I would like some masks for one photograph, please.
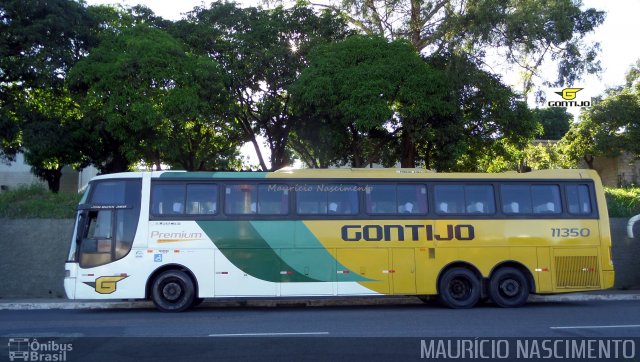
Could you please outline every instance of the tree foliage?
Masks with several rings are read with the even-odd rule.
[[[75,66],[69,77],[70,88],[74,91],[83,107],[83,126],[88,138],[84,152],[102,172],[122,171],[141,161],[158,167],[163,163],[191,170],[231,168],[236,166],[238,136],[225,114],[229,103],[225,77],[218,64],[207,58],[190,54],[180,42],[162,30],[144,25],[137,25],[114,34],[107,34],[99,46],[93,49],[90,55]]]
[[[544,140],[559,140],[567,133],[573,120],[573,115],[566,110],[566,108],[558,107],[550,107],[546,108],[538,108],[533,111],[534,117],[538,123],[540,123],[542,127],[542,133],[536,136],[537,139]]]
[[[399,156],[405,167],[415,167],[417,140],[428,134],[433,125],[427,120],[437,114],[447,113],[451,107],[446,98],[448,92],[442,72],[436,71],[422,60],[407,42],[402,41],[388,42],[382,38],[354,36],[344,41],[319,47],[310,55],[310,66],[304,70],[296,84],[292,87],[293,103],[302,120],[296,127],[297,135],[306,142],[307,150],[298,146],[300,156],[311,155],[317,149],[322,147],[323,138],[317,135],[331,135],[331,154],[317,155],[321,158],[305,160],[316,167],[340,160],[341,155],[348,154],[353,167],[363,167],[374,162],[382,162],[382,152],[388,151],[388,146],[397,143]]]
[[[443,130],[433,142],[423,143],[425,163],[439,170],[476,171],[487,171],[487,165],[481,161],[501,158],[514,159],[513,149],[522,151],[539,130],[538,125],[533,118],[532,114],[522,96],[515,93],[501,81],[500,77],[483,70],[479,64],[465,55],[432,56],[427,61],[445,72],[447,81],[452,90],[452,97],[455,104],[455,112],[449,116],[436,120],[442,124]]]
[[[49,103],[56,103],[50,98],[60,96],[60,102],[64,102],[64,78],[70,69],[83,55],[92,44],[90,30],[93,20],[81,3],[70,0],[53,0],[49,1],[31,0],[4,0],[0,4],[0,158],[13,160],[16,153],[30,147],[38,147],[24,143],[23,135],[24,115],[33,103],[33,96],[47,94]]]
[[[77,105],[67,93],[55,94],[49,90],[34,89],[25,93],[24,111],[21,115],[23,121],[22,128],[22,135],[24,146],[25,160],[32,168],[32,172],[41,179],[47,182],[49,189],[54,193],[59,191],[62,174],[62,169],[66,166],[79,166],[83,161],[82,155],[77,152],[77,129],[79,125],[80,113]]]
[[[189,14],[186,20],[175,25],[174,33],[201,54],[206,54],[221,64],[230,77],[232,93],[236,103],[233,110],[237,120],[258,154],[260,166],[263,170],[269,169],[263,156],[258,137],[263,137],[270,152],[270,169],[278,169],[292,162],[288,147],[293,119],[290,110],[289,86],[295,81],[305,65],[308,52],[316,44],[343,38],[348,32],[345,24],[334,14],[327,11],[317,14],[310,8],[299,5],[286,9],[279,7],[269,10],[248,7],[243,9],[232,3],[216,2],[208,8],[198,7]]]
[[[537,75],[543,60],[552,60],[559,65],[555,85],[571,84],[583,74],[597,72],[600,68],[596,56],[599,49],[598,44],[587,45],[584,38],[604,21],[604,12],[593,9],[582,9],[580,0],[545,1],[541,0],[490,0],[468,1],[450,0],[344,0],[334,2],[329,5],[311,3],[321,7],[327,7],[341,11],[350,22],[366,34],[383,36],[391,40],[408,39],[418,52],[434,55],[466,53],[479,60],[488,60],[488,54],[496,54],[510,63],[521,67],[525,72],[525,91],[531,90],[533,77]]]
[[[574,161],[584,160],[590,168],[593,168],[593,159],[598,156],[615,157],[625,150],[640,158],[640,71],[640,60],[627,73],[626,82],[624,86],[608,90],[605,97],[591,107],[582,112],[579,123],[574,123],[561,142],[565,154]]]
[[[349,154],[353,167],[362,167],[374,162],[393,165],[398,159],[402,167],[415,167],[417,163],[440,170],[477,170],[479,158],[505,150],[498,138],[523,148],[538,129],[525,103],[496,77],[484,71],[465,57],[431,57],[425,62],[406,41],[388,42],[383,38],[355,36],[342,42],[319,47],[310,57],[310,64],[293,88],[294,104],[304,120],[296,130],[297,135],[310,142],[308,152],[299,152],[303,157],[317,152],[322,140],[318,135],[331,135],[332,154],[321,156],[339,160],[339,154]],[[328,164],[327,160],[310,161],[311,165]],[[343,131],[334,134],[326,128]]]

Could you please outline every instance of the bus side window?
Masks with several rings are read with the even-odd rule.
[[[251,185],[244,184],[240,185],[227,185],[225,193],[225,213],[230,214],[254,214],[257,210],[256,204],[257,194],[257,189],[256,185]]]
[[[504,210],[505,213],[514,214],[516,214],[520,212],[520,207],[518,203],[514,201],[511,202],[505,205]]]
[[[531,190],[529,185],[504,184],[500,186],[500,190],[502,201],[502,209],[505,214],[529,214],[532,212],[531,199]]]
[[[434,191],[435,203],[437,207],[436,210],[438,214],[465,213],[465,200],[464,202],[465,193],[463,185],[434,185]]]
[[[424,214],[426,211],[426,206],[427,202],[426,197],[426,185],[397,185],[397,211],[402,214]]]
[[[438,206],[438,212],[441,213],[448,213],[448,204],[445,202],[440,202]]]
[[[392,214],[397,212],[395,210],[397,206],[396,196],[396,186],[389,184],[375,184],[373,185],[368,185],[367,189],[365,193],[366,197],[366,202],[367,212],[373,214]]]
[[[558,185],[531,185],[531,192],[532,200],[534,205],[533,210],[534,213],[544,213],[548,214],[553,213],[561,213],[560,200],[560,191]]]
[[[192,184],[187,186],[187,214],[215,214],[217,211],[217,185],[209,184]]]
[[[591,204],[588,186],[586,185],[567,185],[565,191],[566,189],[566,195],[569,213],[574,214],[591,214]]]
[[[317,184],[305,184],[299,186],[296,190],[297,213],[303,215],[310,215],[327,214],[327,197],[326,192],[322,192]]]
[[[485,210],[484,203],[480,202],[475,202],[467,206],[467,212],[470,213],[485,213]]]
[[[171,184],[162,184],[158,185],[153,185],[152,194],[152,212],[157,215],[178,214],[184,214],[185,200],[185,185]]]
[[[257,194],[258,198],[257,207],[257,213],[264,215],[281,215],[288,214],[288,206],[289,194],[287,185],[277,184],[272,184],[268,185],[258,185],[258,189]],[[252,209],[252,213],[256,213],[256,204],[252,203],[251,207]]]
[[[495,214],[495,200],[493,186],[491,185],[464,185],[464,192],[466,204],[466,212],[470,214]]]
[[[344,184],[331,184],[327,185],[328,190],[326,190],[328,206],[332,203],[337,204],[336,214],[343,215],[357,214],[359,212],[358,201],[358,194],[356,185]]]

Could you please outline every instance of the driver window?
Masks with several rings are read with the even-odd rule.
[[[109,210],[102,211],[98,211],[96,215],[91,215],[89,222],[89,230],[86,238],[92,239],[101,238],[111,238],[111,218],[112,212]]]
[[[80,263],[81,267],[92,267],[102,265],[112,261],[112,218],[113,214],[112,210],[89,211],[88,227],[87,225],[86,234],[81,243]]]

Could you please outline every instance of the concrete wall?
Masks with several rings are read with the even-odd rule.
[[[2,279],[0,286],[0,298],[33,298],[48,297],[61,298],[65,296],[63,287],[64,271],[64,263],[66,259],[70,240],[73,228],[73,220],[33,219],[16,220],[6,219],[0,219],[0,275]]]
[[[0,219],[0,275],[3,279],[0,283],[0,298],[64,298],[63,284],[64,272],[64,263],[66,259],[73,226],[73,220],[61,220],[39,219],[16,220]],[[621,289],[640,288],[640,238],[630,240],[626,235],[626,227],[627,219],[612,219],[611,224],[613,243],[613,257],[616,270],[616,288]]]

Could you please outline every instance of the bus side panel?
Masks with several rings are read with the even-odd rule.
[[[303,249],[284,249],[279,252],[282,259],[287,261],[289,265],[293,270],[283,270],[280,288],[280,296],[317,295],[337,295],[336,282],[336,264],[334,259],[331,263],[326,262],[327,251],[324,249],[307,248]],[[297,271],[306,276],[319,281],[316,282],[290,282],[289,272]]]
[[[546,247],[537,247],[537,267],[534,274],[534,279],[536,283],[535,293],[547,293],[553,291],[553,282],[551,270],[552,266],[550,255],[550,248]]]
[[[341,281],[347,281],[348,273],[343,272],[338,275],[338,295],[383,294],[389,294],[390,290],[388,248],[345,248],[337,250],[337,259],[352,271],[353,271],[366,280],[359,283],[365,288],[357,288],[351,283],[341,283]]]
[[[124,258],[108,264],[92,268],[78,269],[78,274],[76,288],[75,299],[143,299],[145,296],[145,283],[150,272],[148,267],[142,267],[134,262],[137,251],[132,250],[130,254]],[[153,265],[146,262],[145,265]]]
[[[276,296],[278,291],[278,287],[277,283],[259,279],[253,276],[232,264],[226,256],[220,251],[215,251],[215,296]],[[270,250],[250,249],[226,250],[227,255],[231,253],[237,254],[247,265],[260,265],[261,261],[269,257]],[[265,268],[272,269],[264,272],[272,274],[276,273],[275,269],[279,269],[281,265],[264,265]]]
[[[553,248],[551,252],[554,265],[554,291],[558,292],[567,291],[588,290],[601,289],[602,284],[599,261],[599,247],[585,247],[581,248],[575,247],[570,248]]]

